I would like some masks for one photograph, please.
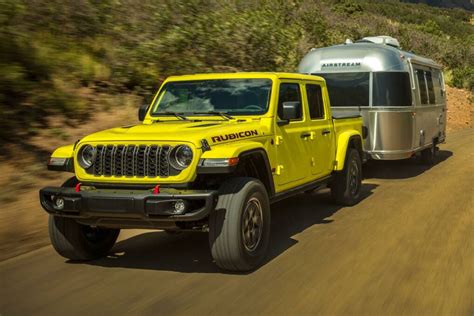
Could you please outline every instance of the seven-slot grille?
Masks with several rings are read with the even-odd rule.
[[[172,147],[168,145],[161,146],[153,145],[149,146],[145,145],[96,145],[97,153],[94,163],[88,172],[96,176],[120,176],[155,177],[168,177],[170,174],[170,168],[169,155]]]

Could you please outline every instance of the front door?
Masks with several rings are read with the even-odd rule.
[[[309,133],[306,119],[303,111],[302,94],[301,85],[297,82],[281,82],[279,89],[278,112],[280,118],[284,102],[299,102],[300,106],[300,117],[285,124],[276,124],[275,141],[278,164],[275,169],[275,176],[276,192],[281,191],[299,184],[304,183],[306,179],[310,174],[310,162],[308,155],[305,137]]]

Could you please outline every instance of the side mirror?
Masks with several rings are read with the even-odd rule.
[[[143,121],[144,120],[149,107],[149,105],[148,104],[144,104],[140,106],[138,113],[138,117],[139,121]]]
[[[289,101],[287,102],[283,102],[281,111],[281,115],[280,119],[284,122],[289,122],[289,121],[301,118],[301,103],[298,101]]]

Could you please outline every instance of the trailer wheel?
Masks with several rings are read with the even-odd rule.
[[[432,165],[434,164],[437,152],[436,142],[433,142],[432,146],[428,148],[423,149],[421,152],[421,162],[426,165]]]
[[[354,205],[359,202],[360,196],[362,177],[362,169],[360,156],[358,151],[353,148],[348,148],[345,161],[344,168],[342,171],[336,173],[335,178],[331,186],[331,192],[334,199],[338,204],[348,206]]]
[[[270,233],[270,208],[268,195],[264,186],[260,181],[253,178],[241,177],[230,179],[221,185],[216,209],[211,213],[209,221],[209,241],[212,255],[217,265],[222,269],[236,271],[248,271],[257,267],[263,260],[269,243]]]
[[[82,261],[91,260],[105,256],[113,246],[116,241],[120,231],[119,229],[97,228],[77,223],[74,219],[50,215],[49,220],[49,234],[51,242],[55,250],[62,256],[68,259]]]

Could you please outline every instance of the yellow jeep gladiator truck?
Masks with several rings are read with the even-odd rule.
[[[217,265],[226,270],[243,271],[255,269],[262,262],[269,244],[270,230],[270,204],[296,194],[329,186],[335,201],[343,205],[353,205],[359,201],[362,175],[361,160],[363,152],[363,130],[361,117],[332,118],[326,83],[321,77],[300,74],[278,73],[231,73],[176,76],[167,78],[150,104],[139,109],[140,124],[115,128],[88,135],[74,144],[58,148],[52,155],[48,164],[50,170],[73,172],[75,176],[59,187],[46,187],[40,190],[40,204],[49,214],[49,232],[52,245],[60,255],[73,260],[90,260],[106,255],[114,244],[121,228],[144,228],[161,229],[169,232],[188,230],[208,232],[210,249]]]

